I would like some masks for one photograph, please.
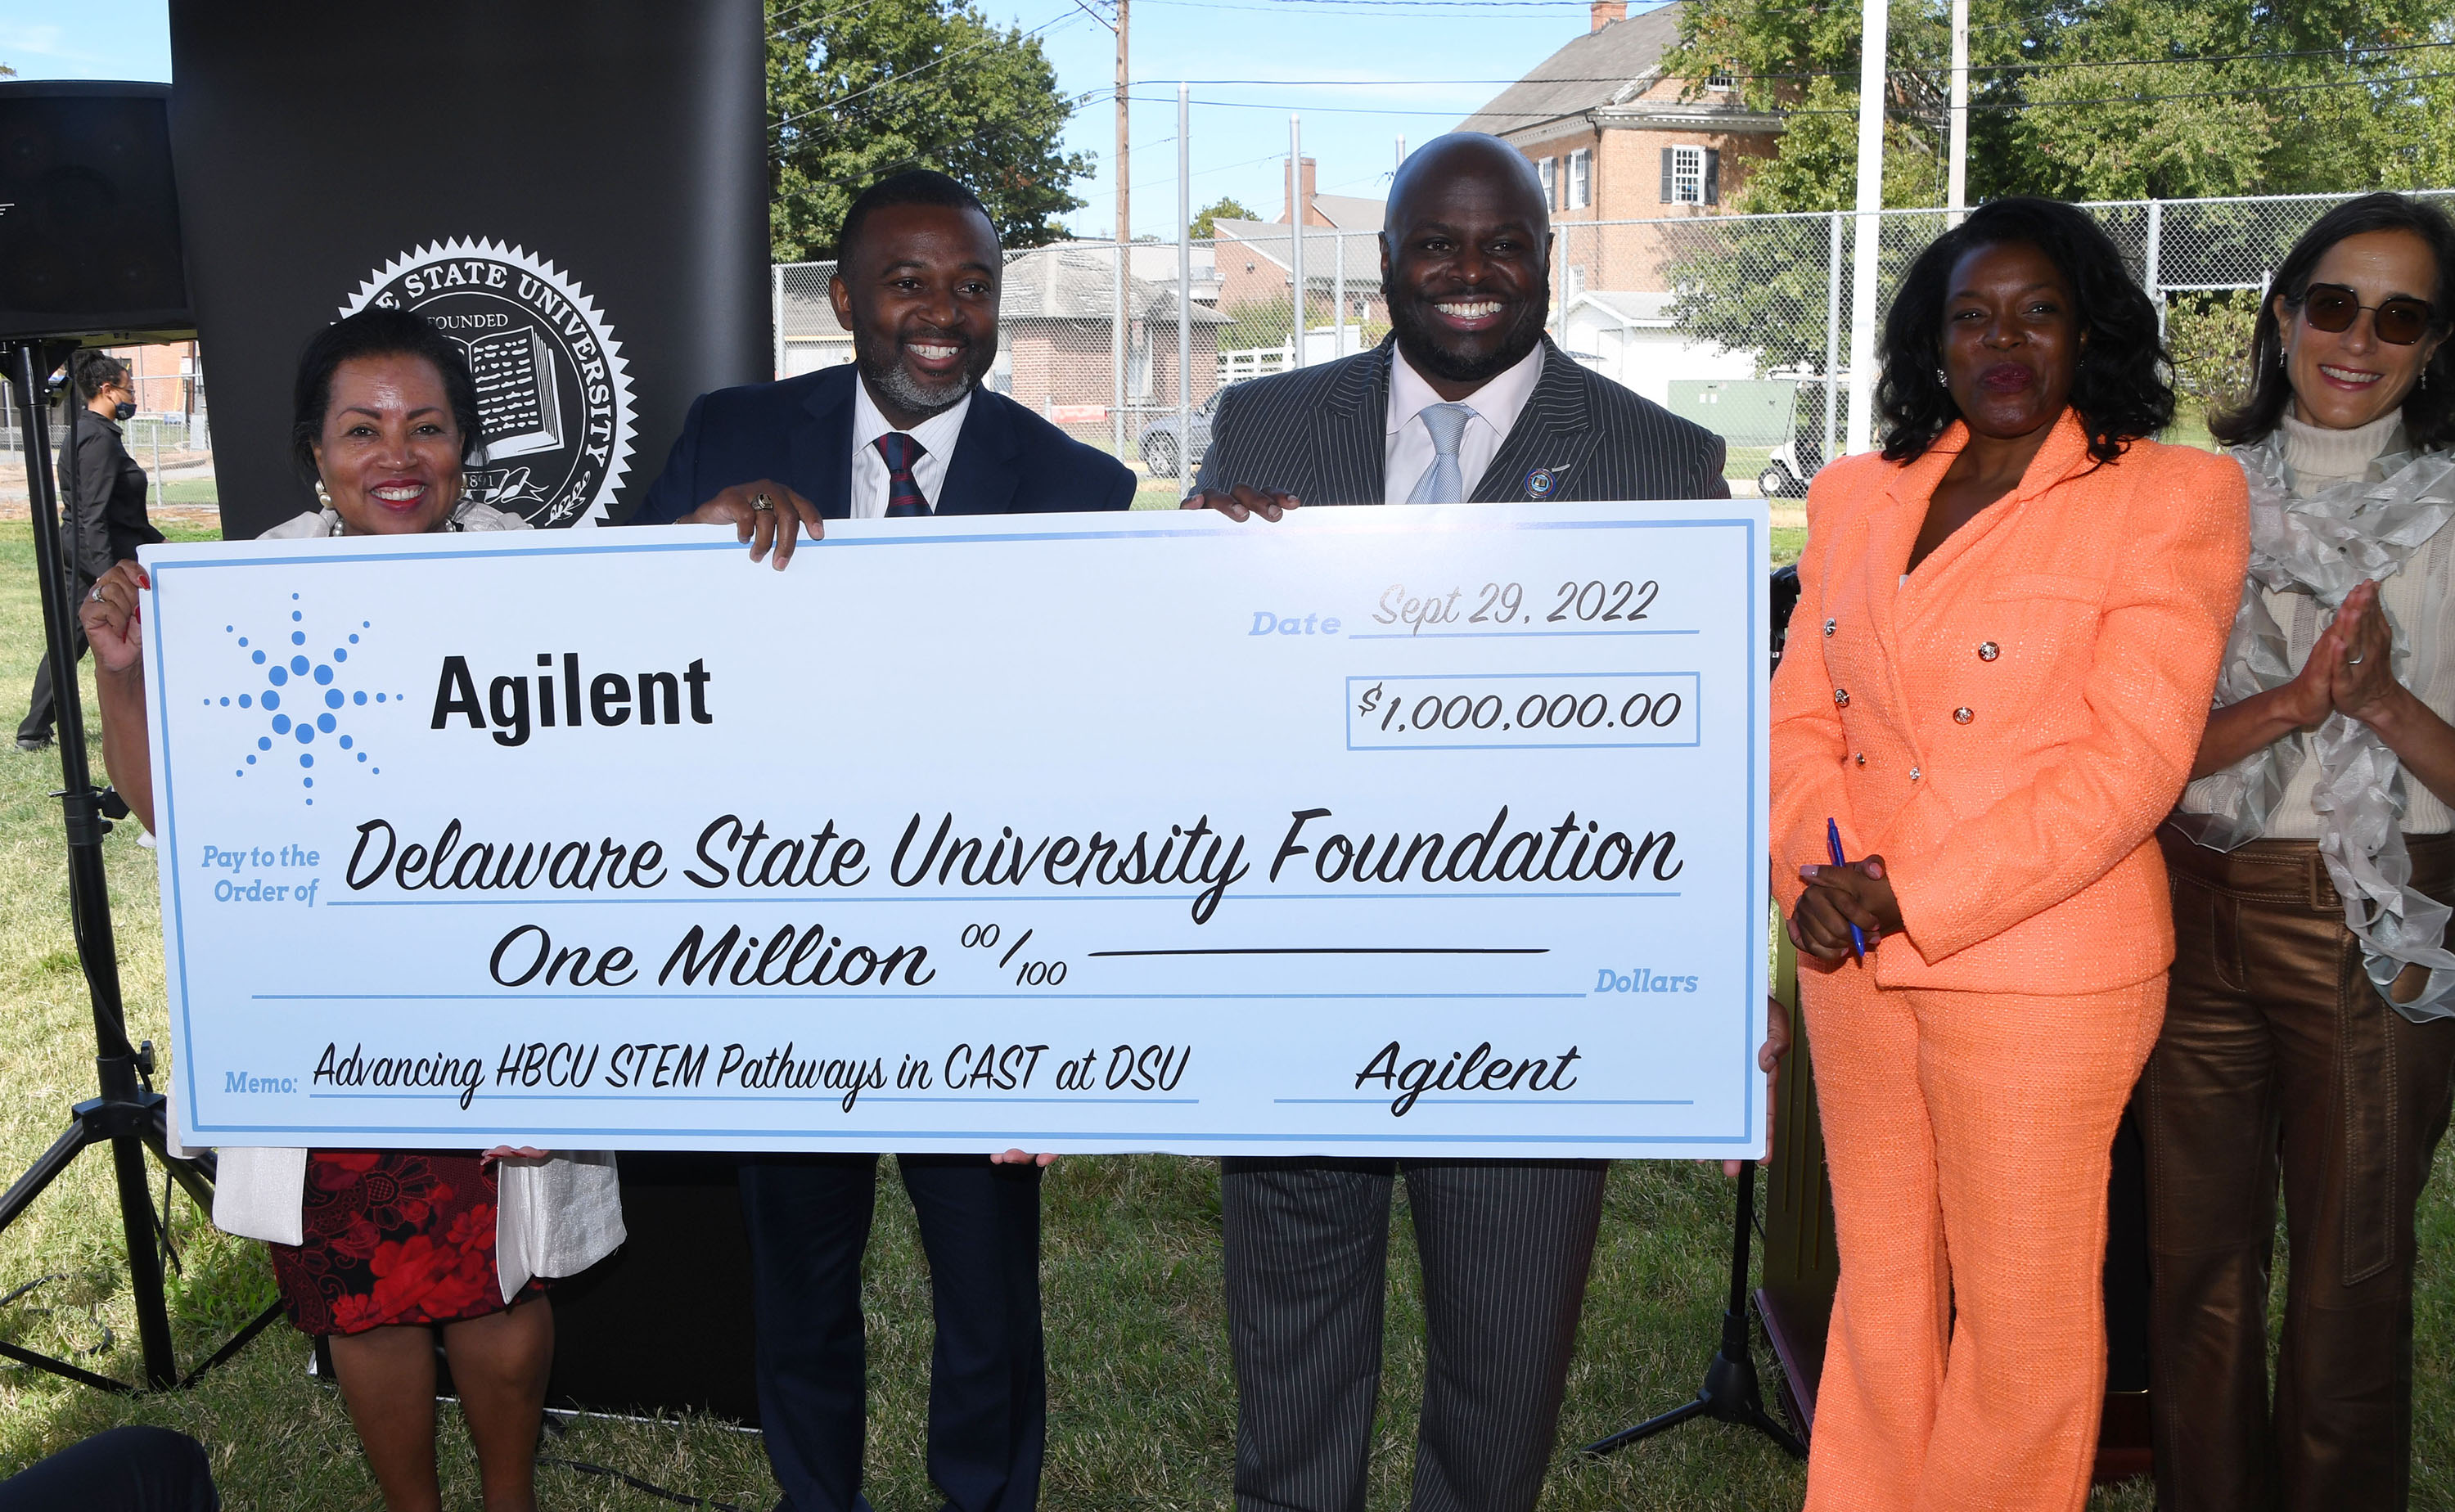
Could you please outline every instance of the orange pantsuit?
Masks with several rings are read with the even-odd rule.
[[[2160,1027],[2173,932],[2164,869],[2152,835],[2189,776],[2248,552],[2244,482],[2229,458],[2141,441],[2101,465],[2067,411],[2017,487],[1902,576],[1936,485],[1968,438],[1958,423],[1915,462],[1857,456],[1827,466],[1812,486],[1800,596],[1771,698],[1773,880],[1786,911],[1798,902],[1800,864],[1826,862],[1826,818],[1836,819],[1849,857],[1884,856],[1905,926],[1858,962],[1801,972],[1835,1199],[1841,1273],[1812,1441],[1809,1512],[2080,1508],[2088,1491],[2105,1368],[2101,1280],[2110,1145],[2120,1115]]]

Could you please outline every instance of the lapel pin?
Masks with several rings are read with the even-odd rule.
[[[1524,485],[1528,498],[1539,500],[1547,497],[1558,485],[1560,474],[1567,470],[1566,466],[1535,469],[1527,475]]]

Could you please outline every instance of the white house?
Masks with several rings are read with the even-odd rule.
[[[1674,296],[1667,292],[1587,291],[1569,300],[1556,326],[1557,340],[1581,364],[1658,403],[1669,405],[1673,381],[1749,379],[1755,377],[1755,353],[1691,336],[1675,328],[1670,312]]]

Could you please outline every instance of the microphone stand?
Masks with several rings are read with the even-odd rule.
[[[1755,1212],[1755,1161],[1740,1161],[1735,1215],[1729,1294],[1718,1350],[1709,1363],[1703,1386],[1690,1401],[1586,1446],[1579,1452],[1592,1458],[1607,1455],[1700,1417],[1761,1432],[1793,1458],[1805,1459],[1805,1445],[1763,1406],[1757,1372],[1751,1356],[1748,1287]]]
[[[1728,1296],[1718,1349],[1709,1363],[1703,1386],[1691,1401],[1585,1446],[1580,1452],[1589,1458],[1607,1455],[1700,1417],[1761,1432],[1793,1458],[1806,1459],[1806,1445],[1766,1410],[1751,1352],[1748,1290],[1755,1215],[1755,1160],[1739,1162]],[[1800,594],[1795,566],[1775,571],[1769,586],[1772,664],[1777,669],[1783,653],[1788,623]],[[1797,1012],[1794,994],[1790,1011]]]

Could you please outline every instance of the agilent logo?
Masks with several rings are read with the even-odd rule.
[[[399,693],[376,688],[351,657],[373,624],[363,619],[331,628],[312,620],[300,594],[293,593],[287,621],[267,634],[262,626],[225,625],[225,633],[246,671],[242,691],[203,698],[206,707],[230,711],[248,721],[248,746],[234,777],[295,776],[304,802],[312,807],[319,775],[329,785],[335,776],[355,769],[380,775],[363,739],[370,706],[400,701]]]
[[[584,664],[578,652],[537,653],[536,671],[487,676],[483,669],[474,675],[467,656],[450,654],[441,659],[430,727],[437,732],[460,726],[490,733],[497,745],[523,746],[537,729],[680,725],[686,704],[690,722],[703,726],[715,722],[708,697],[713,675],[700,657],[676,670],[616,671]]]
[[[631,380],[610,324],[573,278],[520,247],[453,238],[397,257],[375,272],[340,310],[345,316],[374,306],[409,309],[429,318],[466,352],[477,382],[488,465],[471,474],[471,497],[543,527],[600,522],[627,473],[635,437]]]

